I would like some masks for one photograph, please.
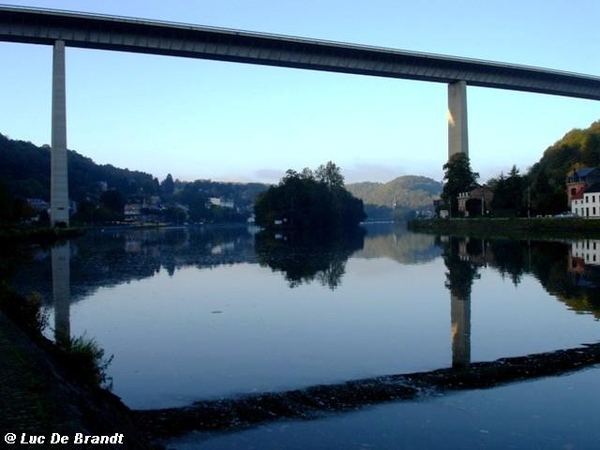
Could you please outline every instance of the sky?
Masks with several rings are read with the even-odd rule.
[[[162,181],[168,173],[180,180],[210,179],[220,181],[277,182],[288,169],[314,168],[330,160],[340,166],[347,183],[363,181],[387,182],[401,175],[424,175],[442,181],[447,155],[447,88],[445,84],[118,52],[66,48],[68,147],[98,163],[148,172]],[[339,0],[110,0],[18,1],[2,0],[4,4],[41,7],[161,20],[320,39],[534,66],[600,76],[597,40],[600,6],[597,0],[408,1],[398,0],[343,1]],[[573,128],[585,128],[600,118],[600,102],[468,86],[469,148],[470,164],[484,182],[515,165],[523,172],[540,159],[544,150]],[[52,47],[48,46],[0,42],[0,134],[40,145],[50,143]]]

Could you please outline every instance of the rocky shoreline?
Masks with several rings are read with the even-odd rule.
[[[160,448],[150,442],[134,421],[131,412],[115,395],[103,389],[84,386],[72,377],[61,365],[49,347],[53,343],[35,342],[11,321],[5,314],[0,312],[0,429],[4,437],[11,433],[15,436],[17,442],[47,444],[60,438],[74,444],[79,439],[82,443],[107,442],[102,448],[110,448],[147,450]]]

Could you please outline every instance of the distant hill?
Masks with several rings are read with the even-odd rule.
[[[347,190],[364,202],[366,211],[371,219],[374,214],[385,215],[385,209],[390,215],[393,209],[397,215],[406,215],[409,211],[420,210],[433,210],[433,200],[439,197],[442,190],[442,184],[430,178],[421,176],[405,175],[385,183],[367,182],[355,183],[346,185]]]

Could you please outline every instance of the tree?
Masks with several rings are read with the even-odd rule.
[[[270,229],[275,224],[298,230],[331,230],[341,227],[354,227],[365,218],[362,201],[354,197],[343,187],[343,177],[339,168],[331,162],[318,168],[313,178],[309,169],[304,169],[300,174],[292,169],[288,170],[278,186],[273,186],[258,196],[254,210],[257,225]]]
[[[163,193],[164,194],[168,196],[173,194],[174,190],[174,182],[171,174],[169,173],[166,177],[161,184],[161,189]]]
[[[341,169],[335,164],[330,161],[325,165],[320,165],[315,172],[315,177],[318,182],[324,183],[327,187],[331,189],[336,188],[344,188],[344,178],[341,173]]]
[[[110,189],[103,193],[100,199],[100,203],[101,207],[100,209],[105,210],[100,212],[99,216],[105,220],[123,220],[125,201],[121,193],[115,189]]]
[[[469,158],[465,153],[456,153],[450,157],[448,161],[443,167],[445,171],[444,181],[446,179],[442,192],[441,197],[445,204],[451,208],[451,213],[454,217],[458,211],[458,203],[457,198],[459,193],[469,191],[474,187],[479,176],[479,174],[471,170]]]
[[[521,176],[517,167],[514,165],[506,178],[502,172],[497,179],[490,180],[489,185],[493,188],[494,196],[490,206],[497,211],[503,210],[517,216],[521,215],[525,206],[524,203],[525,178]]]

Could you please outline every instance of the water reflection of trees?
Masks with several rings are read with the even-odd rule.
[[[482,254],[480,243],[476,240],[460,240],[456,238],[446,238],[438,241],[443,250],[443,255],[444,262],[447,268],[445,285],[450,291],[453,296],[462,299],[469,299],[471,294],[471,288],[474,280],[480,277],[477,264],[479,256]],[[473,259],[469,258],[465,258],[465,255],[473,255]]]
[[[573,310],[582,313],[591,313],[600,320],[600,266],[593,264],[582,264],[573,258],[570,243],[555,241],[544,241],[459,238],[453,237],[444,239],[438,238],[437,243],[442,247],[444,260],[448,269],[446,284],[452,294],[466,299],[470,294],[473,281],[479,277],[479,268],[483,266],[493,268],[504,277],[508,277],[514,285],[520,284],[525,274],[536,278],[548,293],[555,296]]]
[[[355,232],[329,236],[325,238],[304,233],[300,234],[281,234],[276,236],[272,233],[264,231],[255,235],[255,249],[257,259],[261,266],[269,266],[273,271],[282,272],[290,287],[294,288],[304,283],[309,283],[315,280],[333,290],[339,286],[345,271],[346,261],[354,252],[363,248],[365,231],[359,228]]]
[[[216,227],[210,228],[118,230],[89,233],[84,237],[71,241],[71,301],[76,301],[87,296],[100,287],[111,286],[151,277],[162,270],[172,275],[178,270],[185,267],[211,268],[221,265],[227,265],[246,262],[255,262],[253,234],[244,227]],[[47,301],[52,300],[52,274],[50,249],[38,248],[31,250],[31,255],[19,263],[9,276],[15,286],[25,293],[32,291],[40,292]]]

